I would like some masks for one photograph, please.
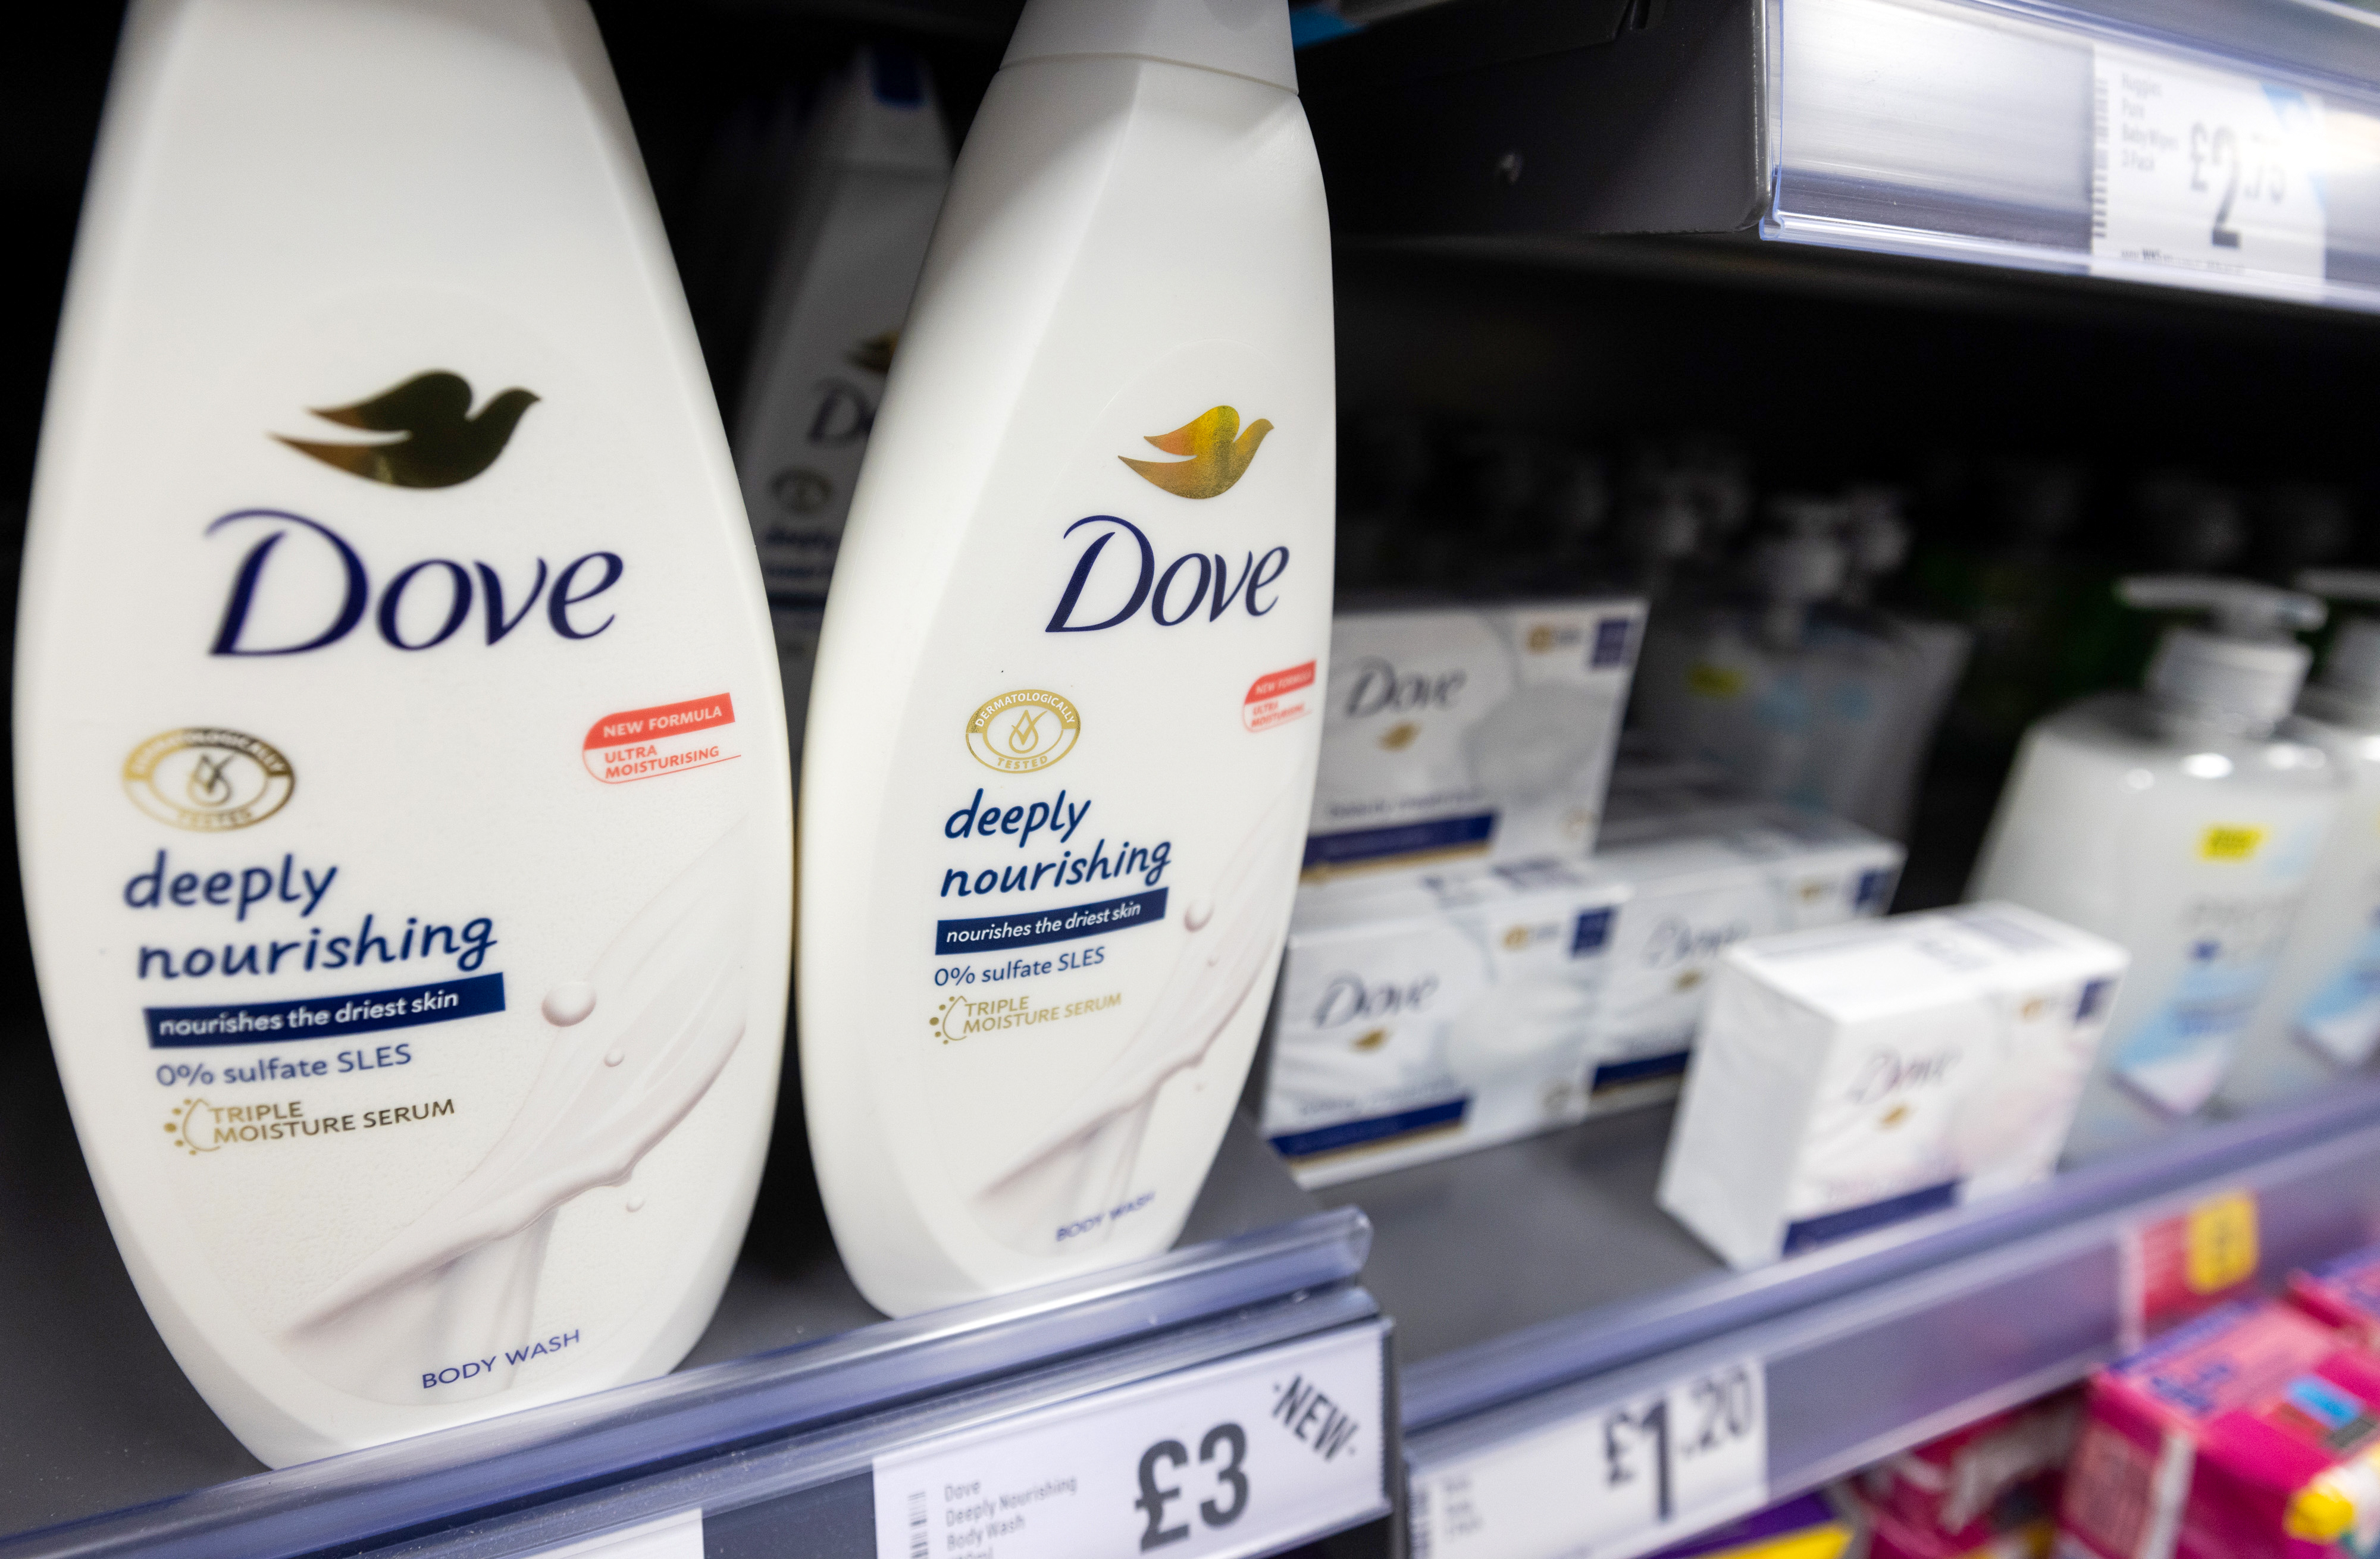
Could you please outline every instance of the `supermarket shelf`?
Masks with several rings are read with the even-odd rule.
[[[1353,236],[1464,237],[1755,232],[1767,240],[2380,311],[2380,18],[2325,0],[1666,0],[1554,6],[1536,0],[1469,0],[1404,16],[1303,52],[1299,66],[1341,231]],[[2127,154],[2145,148],[2166,171],[2137,175]]]
[[[0,1264],[0,1326],[13,1344],[8,1414],[0,1416],[0,1555],[223,1554],[265,1559],[323,1551],[487,1555],[521,1553],[698,1507],[711,1554],[874,1554],[869,1469],[875,1457],[963,1427],[1026,1413],[1339,1328],[1386,1329],[1370,1297],[1354,1285],[1370,1236],[1360,1213],[1315,1211],[1253,1133],[1234,1128],[1179,1250],[1113,1271],[900,1321],[884,1320],[861,1301],[827,1245],[800,1259],[747,1253],[692,1367],[664,1378],[280,1471],[260,1471],[207,1410],[156,1340],[109,1240],[52,1084],[0,1099],[0,1241],[27,1258]],[[1381,1466],[1394,1462],[1393,1424],[1379,1429]],[[35,1052],[19,1074],[48,1072]]]
[[[2380,1082],[2362,1082],[2300,1107],[2206,1128],[1998,1202],[1944,1212],[1748,1274],[1726,1272],[1651,1203],[1668,1112],[1615,1118],[1549,1137],[1341,1188],[1330,1199],[1362,1202],[1378,1226],[1366,1282],[1401,1326],[1406,1459],[1418,1480],[1730,1361],[1756,1358],[1766,1368],[1767,1491],[1777,1498],[1815,1486],[1958,1424],[2078,1379],[2117,1351],[2124,1317],[2123,1244],[2133,1230],[2218,1193],[2246,1189],[2258,1199],[2265,1279],[2369,1241],[2380,1228]],[[1494,1286],[1463,1280],[1483,1271],[1500,1275]]]

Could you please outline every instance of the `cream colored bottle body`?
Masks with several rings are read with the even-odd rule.
[[[210,1404],[258,1456],[279,1466],[661,1373],[708,1323],[750,1211],[779,1061],[789,915],[790,792],[766,610],[715,408],[595,28],[577,0],[499,0],[466,8],[409,1],[143,0],[129,18],[59,337],[26,556],[15,695],[18,828],[43,1005],[79,1137],[125,1261],[161,1334]]]
[[[1311,798],[1330,603],[1334,422],[1329,244],[1318,168],[1290,72],[1285,15],[1278,4],[1037,4],[1030,6],[964,148],[873,434],[830,598],[804,756],[799,1004],[806,1105],[822,1191],[842,1254],[864,1294],[889,1311],[908,1312],[1162,1251],[1182,1229],[1252,1057],[1285,926]]]

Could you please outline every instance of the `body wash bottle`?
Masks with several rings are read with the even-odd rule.
[[[789,926],[790,781],[762,593],[710,390],[594,24],[577,0],[291,6],[269,0],[142,0],[128,22],[52,374],[24,573],[15,689],[18,818],[42,1004],[82,1148],[130,1275],[167,1345],[209,1403],[259,1457],[279,1466],[659,1374],[675,1364],[705,1327],[742,1238],[767,1140],[781,1046]]]
[[[804,752],[799,1008],[805,1102],[824,1202],[847,1268],[871,1302],[902,1314],[1162,1251],[1179,1234],[1242,1087],[1281,949],[1311,801],[1330,625],[1334,446],[1330,256],[1322,190],[1279,0],[1030,0],[963,150],[870,442],[827,611]]]
[[[2227,1105],[2247,1107],[2310,1093],[2369,1061],[2380,1044],[2380,621],[2359,615],[2342,623],[2333,640],[2321,678],[2301,695],[2297,709],[2303,724],[2329,748],[2348,784],[2346,797],[2265,995],[2221,1095]],[[2311,593],[2346,601],[2380,604],[2380,573],[2315,570],[2300,574],[2298,584]]]
[[[2342,799],[2338,763],[2307,729],[2288,719],[2310,657],[2289,630],[2319,626],[2325,612],[2318,599],[2242,581],[2189,576],[2138,576],[2120,582],[2121,599],[2137,610],[2211,611],[2216,628],[2168,627],[2151,662],[2144,693],[2091,696],[2037,723],[2023,741],[1968,889],[1971,900],[2009,900],[2119,943],[2132,957],[2069,1142],[2069,1158],[2087,1161],[2195,1116],[2217,1092],[2268,983]]]
[[[862,50],[820,106],[803,145],[737,418],[734,448],[778,644],[790,731],[798,743],[827,591],[851,497],[916,281],[947,187],[950,165],[946,139],[924,64],[905,51],[882,47]]]

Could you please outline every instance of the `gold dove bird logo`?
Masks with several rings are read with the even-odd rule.
[[[309,408],[317,417],[367,432],[401,434],[398,438],[373,443],[317,443],[275,433],[271,437],[310,457],[362,478],[404,488],[437,489],[466,482],[487,469],[503,452],[524,413],[540,398],[526,389],[509,388],[494,397],[475,416],[471,415],[472,390],[465,378],[446,370],[421,373],[361,402],[334,408]]]
[[[1261,417],[1241,431],[1238,412],[1230,405],[1216,405],[1179,429],[1164,434],[1146,437],[1145,441],[1163,453],[1188,458],[1169,462],[1119,457],[1128,467],[1157,487],[1186,499],[1210,499],[1229,490],[1246,471],[1274,424]]]

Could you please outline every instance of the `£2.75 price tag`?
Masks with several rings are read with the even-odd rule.
[[[1664,1387],[1595,1408],[1502,1444],[1415,1470],[1413,1477],[1412,1521],[1415,1559],[1621,1559],[1648,1552],[1767,1504],[1766,1381],[1759,1360],[1743,1360],[1692,1373]]]
[[[2094,58],[2093,252],[2095,270],[2116,272],[2151,268],[2193,272],[2204,276],[2318,283],[2325,275],[2326,228],[2322,103],[2311,93],[2129,49],[2099,44]]]
[[[1382,1444],[1383,1324],[1374,1322],[1024,1414],[877,1457],[873,1476],[878,1559],[1224,1559],[1277,1549],[1387,1512]]]

